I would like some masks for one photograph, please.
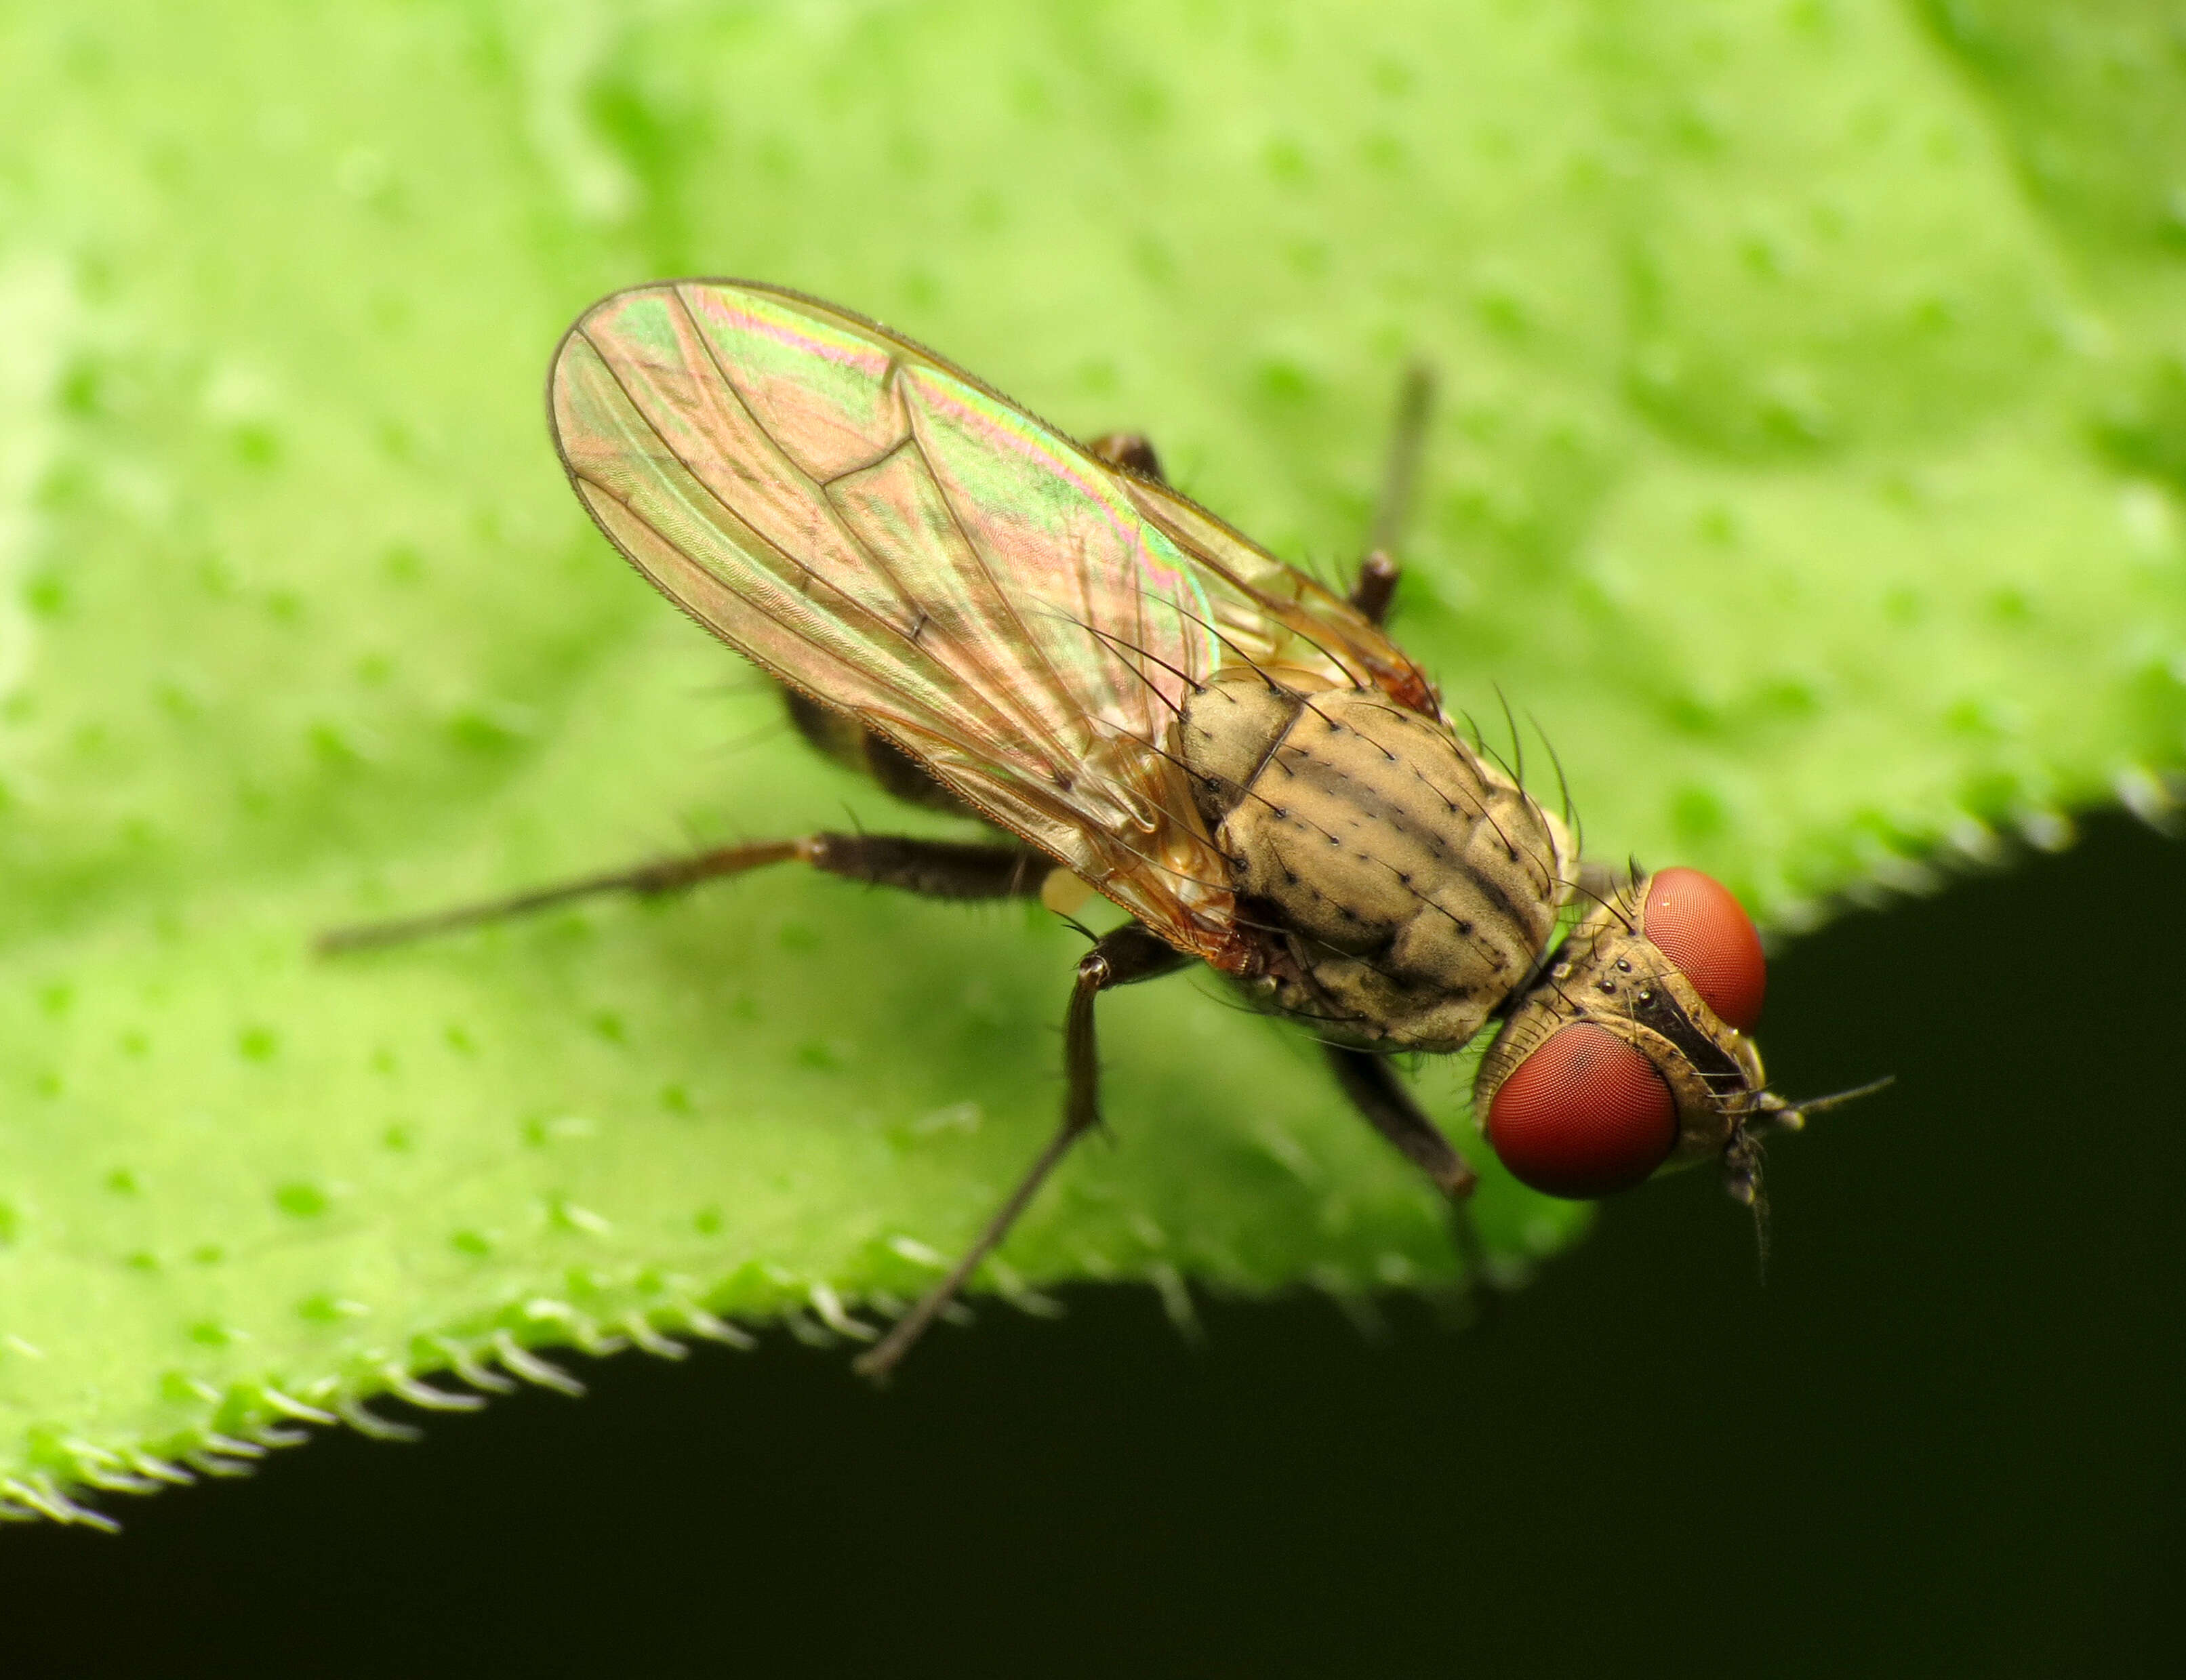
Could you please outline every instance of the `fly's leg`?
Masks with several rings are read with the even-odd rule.
[[[848,714],[821,703],[788,685],[780,685],[788,715],[801,736],[822,754],[867,777],[885,792],[913,804],[975,820],[985,820],[917,761],[884,736],[869,730]]]
[[[1157,453],[1148,439],[1141,434],[1113,431],[1093,440],[1088,446],[1096,456],[1110,464],[1158,484],[1167,484]]]
[[[1432,395],[1433,378],[1425,365],[1415,363],[1408,368],[1399,390],[1388,457],[1370,530],[1369,547],[1350,598],[1354,608],[1377,626],[1386,619],[1401,571],[1395,558],[1410,511]]]
[[[1359,1050],[1326,1044],[1325,1050],[1340,1086],[1365,1120],[1455,1202],[1470,1197],[1478,1177],[1419,1106],[1395,1076],[1386,1057]]]
[[[1052,1171],[1080,1138],[1101,1123],[1095,1005],[1100,992],[1175,972],[1191,960],[1135,922],[1104,934],[1079,961],[1066,1019],[1065,1047],[1066,1089],[1061,1122],[1056,1133],[973,1242],[947,1273],[877,1344],[854,1363],[860,1375],[885,1380],[983,1262],[1001,1243]]]
[[[1401,570],[1397,562],[1384,552],[1377,548],[1367,553],[1361,561],[1358,579],[1349,597],[1350,604],[1376,627],[1383,624],[1392,604]]]
[[[1349,1048],[1325,1044],[1330,1064],[1343,1092],[1374,1129],[1422,1171],[1450,1202],[1454,1236],[1464,1268],[1468,1290],[1485,1283],[1485,1253],[1470,1211],[1470,1198],[1477,1183],[1477,1175],[1419,1106],[1397,1078],[1387,1057]]]
[[[705,881],[782,862],[799,860],[829,873],[934,898],[966,900],[1040,896],[1056,865],[1028,847],[1000,844],[970,844],[918,838],[822,832],[793,839],[731,845],[580,878],[509,896],[413,917],[334,929],[320,936],[316,947],[322,955],[395,944],[541,910],[590,897],[616,892],[650,897],[687,889]]]
[[[1371,530],[1371,546],[1364,558],[1349,601],[1370,621],[1378,625],[1385,620],[1401,571],[1392,554],[1399,540],[1410,502],[1432,394],[1432,378],[1423,366],[1415,365],[1409,369],[1400,391],[1391,451]],[[1153,445],[1142,434],[1113,431],[1094,439],[1088,446],[1100,460],[1156,483],[1167,484]]]
[[[1400,394],[1392,448],[1371,531],[1372,545],[1361,563],[1359,579],[1349,597],[1352,604],[1375,624],[1383,623],[1393,596],[1401,569],[1391,553],[1398,542],[1411,496],[1432,391],[1432,378],[1422,366],[1409,368]],[[1148,438],[1136,433],[1111,432],[1093,439],[1088,446],[1098,459],[1153,482],[1167,484],[1157,456]]]

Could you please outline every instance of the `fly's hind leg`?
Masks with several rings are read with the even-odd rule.
[[[1323,1046],[1339,1084],[1362,1117],[1423,1173],[1449,1201],[1453,1235],[1465,1272],[1466,1288],[1477,1294],[1487,1285],[1486,1256],[1469,1203],[1478,1177],[1399,1082],[1387,1057],[1344,1046]]]
[[[1001,1243],[1045,1180],[1078,1140],[1101,1123],[1095,1005],[1100,992],[1172,972],[1192,960],[1144,927],[1132,922],[1103,935],[1079,961],[1066,1019],[1065,1047],[1066,1089],[1059,1128],[982,1231],[949,1271],[876,1346],[854,1363],[859,1374],[878,1380],[889,1375],[989,1254]]]
[[[1409,367],[1400,387],[1383,479],[1370,530],[1369,546],[1349,600],[1355,608],[1377,626],[1384,622],[1393,602],[1401,570],[1396,558],[1411,507],[1433,392],[1432,375],[1422,363]]]
[[[916,759],[881,735],[866,728],[849,714],[823,704],[788,685],[779,685],[789,720],[808,743],[827,757],[865,776],[890,795],[921,807],[981,821],[986,820]]]
[[[720,847],[683,857],[659,860],[424,916],[336,929],[319,936],[316,948],[323,954],[400,944],[619,892],[651,898],[779,862],[799,860],[832,874],[935,898],[967,900],[1054,895],[1054,902],[1067,909],[1086,890],[1036,850],[1013,842],[967,843],[890,837],[821,832],[795,838]],[[883,791],[924,808],[978,820],[978,815],[911,756],[843,711],[827,707],[784,685],[782,689],[790,721],[821,753],[871,778]]]
[[[930,897],[964,901],[1040,896],[1056,865],[1030,848],[1006,843],[963,843],[911,837],[822,832],[796,838],[726,846],[554,884],[520,893],[412,917],[334,929],[320,936],[316,947],[323,955],[400,944],[559,906],[579,899],[618,893],[650,897],[687,889],[703,882],[781,862],[800,861],[831,874]]]

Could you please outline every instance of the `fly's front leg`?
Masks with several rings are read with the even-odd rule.
[[[1001,1242],[1051,1173],[1079,1139],[1101,1123],[1098,1096],[1099,1071],[1095,1014],[1096,1000],[1102,991],[1172,972],[1192,960],[1135,922],[1108,932],[1079,960],[1066,1020],[1065,1048],[1066,1089],[1062,1117],[1057,1132],[980,1234],[941,1280],[871,1350],[854,1363],[859,1374],[879,1380],[888,1376],[984,1261]]]
[[[720,847],[685,857],[661,860],[490,900],[413,917],[334,929],[318,937],[317,949],[327,954],[395,944],[499,921],[614,892],[654,897],[776,863],[798,860],[829,873],[934,898],[969,900],[1040,896],[1056,865],[1030,848],[1005,844],[972,844],[907,837],[821,832],[799,838]]]
[[[1350,598],[1354,608],[1377,626],[1384,622],[1393,598],[1401,569],[1394,556],[1401,547],[1404,529],[1410,515],[1432,398],[1433,378],[1425,365],[1415,363],[1407,369],[1399,393],[1384,476],[1370,530],[1369,547]]]
[[[1454,1202],[1470,1197],[1478,1177],[1419,1106],[1397,1078],[1386,1057],[1355,1049],[1324,1045],[1331,1067],[1344,1093],[1370,1124],[1419,1168]]]
[[[1341,1088],[1364,1118],[1421,1170],[1449,1201],[1454,1237],[1463,1266],[1468,1291],[1486,1281],[1485,1257],[1469,1203],[1478,1176],[1420,1107],[1398,1078],[1387,1057],[1342,1046],[1323,1046]]]

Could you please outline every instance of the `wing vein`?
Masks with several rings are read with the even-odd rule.
[[[906,631],[884,614],[876,613],[838,585],[829,585],[878,622],[888,625],[937,678],[946,680],[963,675],[954,665],[937,658],[918,640],[928,619],[917,594],[908,585],[890,561],[844,518],[826,487],[851,474],[847,471],[823,482],[804,472],[765,423],[746,401],[709,338],[692,311],[680,288],[670,294],[721,387],[761,435],[766,437],[783,462],[812,492],[809,499],[816,509],[824,507],[828,522],[839,539],[864,556],[897,602],[916,611],[911,629]],[[1010,738],[1002,725],[1011,722],[1023,723],[1007,683],[972,685],[972,691],[989,716],[980,721],[989,748],[1003,745]],[[924,452],[918,449],[915,430],[907,428],[904,436],[859,471],[879,468],[909,445],[924,462]],[[880,383],[895,384],[904,365],[900,357],[891,352]],[[753,529],[753,535],[810,574],[816,575],[799,560]],[[967,740],[956,743],[967,751],[982,743]],[[951,637],[952,643],[961,652],[968,653],[959,638]],[[946,504],[946,490],[937,482],[935,487]],[[688,462],[683,462],[687,472],[695,473]],[[1049,742],[1059,751],[1068,751],[1058,743]],[[967,551],[978,552],[967,539]],[[958,523],[951,508],[951,523]],[[748,522],[738,520],[749,530]]]
[[[1023,642],[1036,657],[1051,698],[1059,714],[1088,716],[1082,702],[1056,668],[1043,641],[1032,632],[1018,608],[1014,591],[1003,587],[994,574],[989,558],[965,523],[945,478],[919,438],[917,424],[914,421],[908,440],[918,454],[935,486],[944,510],[978,569],[978,575],[1017,631]],[[1042,720],[1040,726],[1049,744],[1058,751],[1069,750]],[[1030,580],[1018,580],[1029,593],[1031,588]],[[975,660],[978,658],[976,649],[966,650]]]
[[[967,748],[995,736],[992,719],[980,719],[959,704],[938,703],[947,692],[947,673],[903,628],[759,529],[718,490],[650,417],[645,404],[624,378],[614,361],[586,333],[586,338],[632,414],[731,528],[743,534],[753,547],[774,555],[808,581],[804,594],[809,601],[815,585],[839,599],[851,620],[846,630],[866,624],[903,644],[896,657],[923,678],[928,704],[965,737],[956,743]],[[724,570],[707,565],[647,515],[596,478],[585,475],[668,546],[692,560],[765,619],[835,660],[856,665],[808,625],[769,607],[765,597],[737,585]],[[780,444],[750,411],[709,349],[707,362],[720,386],[781,456]],[[835,535],[861,552],[868,552],[855,534],[844,529],[828,500],[814,487],[811,503],[824,512]],[[706,339],[677,294],[670,293],[702,345]],[[783,454],[780,465],[809,487],[814,482]],[[759,576],[768,575],[768,568],[754,563],[749,569]]]

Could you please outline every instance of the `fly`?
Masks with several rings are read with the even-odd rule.
[[[1129,914],[1079,960],[1067,1011],[1061,1123],[1021,1182],[944,1278],[857,1364],[869,1376],[888,1374],[1007,1232],[1073,1144],[1100,1122],[1095,1004],[1101,993],[1206,962],[1263,1008],[1306,1024],[1359,1114],[1460,1207],[1477,1176],[1397,1079],[1393,1052],[1455,1052],[1499,1022],[1476,1081],[1475,1117],[1512,1173],[1550,1195],[1593,1198],[1706,1158],[1720,1162],[1731,1191],[1761,1212],[1760,1138],[1843,1097],[1795,1105],[1769,1091],[1752,1039],[1766,972],[1756,929],[1728,890],[1693,870],[1583,875],[1571,828],[1445,718],[1435,685],[1382,630],[1399,574],[1393,553],[1425,425],[1427,381],[1407,381],[1372,549],[1348,598],[1280,562],[1169,486],[1146,440],[1120,434],[1079,445],[925,349],[847,311],[776,287],[708,279],[645,285],[602,300],[564,335],[548,379],[549,424],[570,483],[607,538],[681,609],[780,682],[792,720],[813,745],[910,801],[984,820],[995,837],[976,843],[837,832],[719,848],[411,921],[336,931],[323,949],[382,944],[613,890],[654,894],[782,861],[944,899],[1042,897],[1059,910],[1094,890]]]

